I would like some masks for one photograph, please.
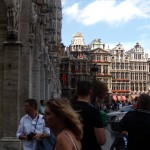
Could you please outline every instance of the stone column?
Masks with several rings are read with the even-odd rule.
[[[18,124],[19,117],[19,113],[20,99],[19,100],[20,92],[20,59],[21,43],[19,42],[4,42],[4,72],[3,91],[3,120],[1,120],[3,124],[3,131],[2,138],[0,142],[0,150],[4,150],[8,149],[19,150],[21,149],[21,144],[19,140],[15,138],[16,136],[16,132]]]
[[[49,87],[48,78],[48,72],[49,71],[45,70],[45,99],[48,100],[49,98],[49,93],[48,88],[49,90],[48,85]]]
[[[40,98],[40,69],[39,54],[39,49],[37,44],[35,42],[34,46],[35,45],[34,49],[32,49],[32,57],[31,72],[32,72],[31,75],[31,82],[30,80],[32,87],[31,87],[32,89],[32,93],[30,94],[32,98],[37,99],[35,100],[39,100]]]
[[[43,99],[45,99],[45,70],[42,64],[41,63],[40,72],[40,100]]]
[[[2,131],[3,125],[1,120],[3,119],[3,113],[2,115],[3,111],[3,85],[4,69],[4,55],[3,42],[6,40],[7,36],[7,27],[6,29],[7,21],[7,8],[3,0],[0,0],[0,11],[1,9],[0,18],[0,139],[2,136]]]

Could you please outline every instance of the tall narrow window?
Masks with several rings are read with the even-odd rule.
[[[138,83],[135,83],[135,90],[138,91]]]
[[[124,79],[124,72],[121,72],[121,79]]]
[[[112,77],[112,79],[115,79],[115,73],[113,73],[115,72],[111,73]]]
[[[131,91],[134,91],[134,83],[131,83]]]
[[[109,66],[105,65],[103,67],[103,73],[106,74],[108,73],[108,67]]]
[[[116,63],[116,69],[119,69],[119,63]]]
[[[115,63],[112,63],[112,69],[115,69]]]
[[[135,73],[135,80],[138,80],[138,73]]]
[[[107,61],[107,56],[104,56],[104,61]]]

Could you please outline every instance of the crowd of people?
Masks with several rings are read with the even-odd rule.
[[[135,99],[136,101],[138,97],[136,97],[130,101],[126,100],[121,100],[123,101],[117,100],[113,100],[112,98],[111,103],[106,102],[108,103],[102,103],[99,109],[102,110],[107,113],[111,111],[117,111],[121,109],[122,107],[130,105],[134,105]]]
[[[90,96],[91,98],[92,88],[91,83],[87,81],[80,81],[77,86],[77,93],[75,98],[71,100],[59,98],[54,98],[46,101],[44,100],[40,100],[40,106],[38,107],[37,100],[33,99],[29,99],[25,100],[24,108],[25,114],[20,120],[16,134],[17,138],[21,140],[23,144],[23,150],[102,150],[102,145],[104,145],[106,141],[106,137],[104,128],[102,118],[98,109],[91,105]],[[142,94],[137,98],[133,101],[134,111],[128,112],[118,124],[113,125],[113,129],[118,132],[122,132],[128,134],[127,150],[139,150],[144,149],[148,146],[150,131],[150,96],[147,94]],[[115,109],[119,109],[119,102]]]

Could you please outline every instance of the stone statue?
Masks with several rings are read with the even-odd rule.
[[[38,18],[37,9],[38,9],[36,4],[33,2],[32,3],[32,17],[30,25],[30,32],[31,34],[35,34],[36,30],[36,26]]]
[[[20,11],[18,7],[16,6],[14,7],[12,7],[8,8],[7,13],[7,22],[8,20],[7,28],[8,32],[7,35],[7,39],[10,40],[17,40],[18,38],[18,31],[19,17],[19,13]]]

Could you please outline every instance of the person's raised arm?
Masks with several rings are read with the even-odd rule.
[[[99,145],[104,145],[106,141],[105,132],[103,128],[94,128],[95,132],[95,134],[97,141]]]

